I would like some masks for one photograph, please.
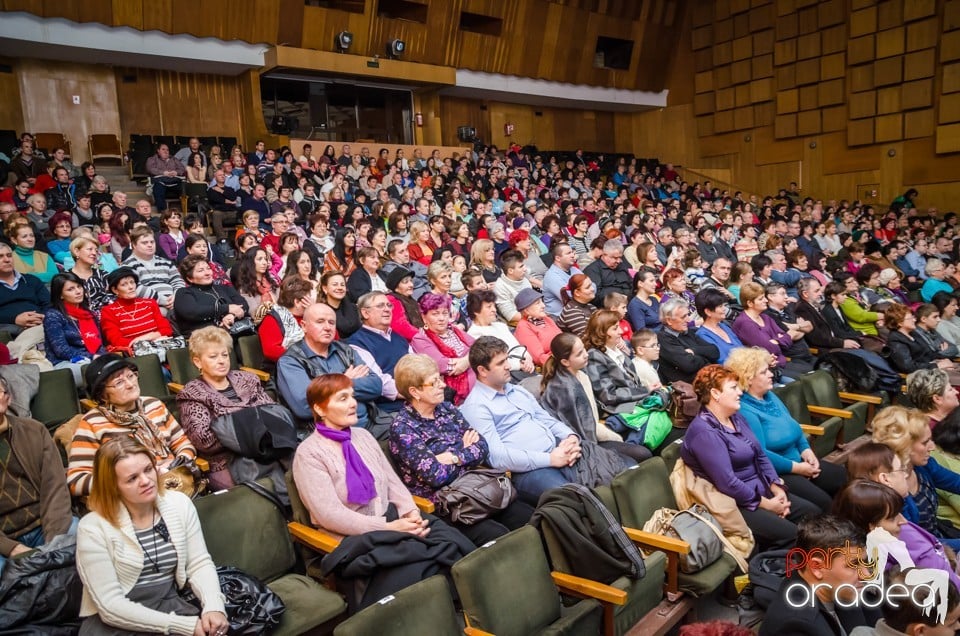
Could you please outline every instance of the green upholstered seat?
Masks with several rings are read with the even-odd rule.
[[[824,435],[812,436],[809,442],[817,457],[824,457],[836,448],[839,436],[843,427],[843,420],[837,417],[830,417],[821,421],[813,422],[807,406],[807,398],[804,390],[803,381],[798,380],[786,385],[774,388],[773,393],[778,396],[787,408],[793,418],[800,424],[815,424],[824,428]]]
[[[195,501],[207,547],[217,566],[233,566],[264,581],[284,602],[286,608],[280,625],[272,632],[273,636],[302,634],[337,617],[346,611],[346,604],[340,596],[311,579],[293,571],[297,562],[296,555],[284,516],[275,504],[242,484],[223,493],[199,498]]]
[[[842,430],[842,442],[847,443],[863,435],[866,429],[868,413],[870,406],[867,402],[860,401],[846,404],[841,400],[835,378],[828,372],[824,370],[819,370],[804,375],[801,381],[808,404],[844,410],[848,411],[855,417],[843,421]]]
[[[55,369],[39,373],[39,383],[38,392],[31,401],[30,406],[32,418],[44,424],[52,434],[58,426],[81,412],[77,390],[72,371],[68,369]]]
[[[379,634],[394,636],[458,636],[462,633],[447,581],[443,576],[433,576],[384,598],[337,626],[333,636],[368,636]]]
[[[680,451],[682,447],[682,439],[679,439],[663,447],[659,456],[664,460],[668,473],[672,471],[676,463],[680,456]]]
[[[292,521],[303,524],[308,527],[314,527],[310,515],[299,494],[292,472],[287,472],[285,476],[292,513]],[[306,568],[306,573],[310,576],[319,580],[323,577],[320,566],[320,562],[325,555],[319,553],[304,545],[297,543],[301,558]]]
[[[142,395],[153,397],[161,400],[176,418],[179,413],[175,398],[170,392],[167,383],[159,357],[155,353],[129,358],[138,368],[138,381]]]
[[[259,335],[254,334],[241,337],[237,341],[237,346],[243,366],[269,371],[266,367],[268,365],[275,366],[265,360]]]
[[[621,522],[624,526],[639,529],[652,517],[655,511],[661,508],[677,509],[677,505],[669,479],[665,463],[661,458],[655,457],[623,472],[614,479],[611,486],[620,516]],[[694,596],[707,594],[718,588],[736,569],[736,561],[725,552],[722,558],[699,572],[691,574],[679,573],[678,579],[679,589]]]
[[[525,526],[479,548],[452,566],[452,575],[465,613],[471,626],[498,636],[530,636],[542,634],[578,634],[594,636],[600,633],[602,624],[601,605],[595,600],[583,600],[569,607],[562,606],[559,592],[553,582],[539,535],[533,527]]]

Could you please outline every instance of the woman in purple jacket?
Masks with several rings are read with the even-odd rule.
[[[811,365],[805,362],[787,360],[783,353],[793,345],[793,340],[776,322],[772,317],[764,313],[767,308],[767,300],[763,286],[757,283],[752,282],[742,285],[740,292],[740,300],[744,310],[734,321],[732,327],[735,334],[745,346],[755,346],[767,350],[777,358],[777,365],[783,376],[794,379],[813,370]]]
[[[790,548],[795,544],[797,531],[796,522],[805,516],[819,514],[820,508],[799,496],[787,494],[783,480],[777,473],[751,429],[739,412],[742,392],[737,374],[719,365],[709,365],[698,371],[692,387],[703,407],[687,429],[681,449],[681,458],[694,474],[709,481],[720,492],[734,499],[746,523],[753,532],[760,551]]]
[[[833,508],[833,514],[851,521],[867,534],[868,560],[877,558],[871,553],[877,546],[882,554],[889,555],[885,560],[886,569],[898,564],[903,569],[909,567],[926,568],[946,571],[954,584],[960,589],[960,578],[956,571],[956,564],[950,562],[940,541],[933,535],[918,525],[907,520],[902,513],[905,499],[889,486],[866,479],[855,479],[837,494]]]

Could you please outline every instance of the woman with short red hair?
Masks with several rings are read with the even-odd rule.
[[[759,441],[739,411],[742,392],[737,373],[718,365],[709,365],[698,371],[692,386],[702,406],[687,430],[681,449],[681,459],[694,476],[707,481],[720,493],[732,498],[754,536],[760,551],[791,548],[796,541],[797,523],[803,516],[820,514],[819,508],[805,499],[787,493],[783,481],[764,452]]]

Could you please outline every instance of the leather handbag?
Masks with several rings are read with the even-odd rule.
[[[269,633],[279,624],[286,607],[280,597],[256,577],[233,567],[217,566],[217,573],[221,590],[225,597],[226,614],[230,625],[228,633],[232,635],[247,634],[262,634]],[[200,603],[188,585],[180,594],[185,600],[199,607]]]
[[[688,574],[699,572],[721,558],[725,547],[723,535],[716,520],[702,504],[694,504],[684,512],[661,507],[644,525],[643,531],[686,541],[690,546],[690,552],[682,557],[679,563],[681,571]]]
[[[492,469],[474,469],[466,472],[449,484],[440,489],[437,494],[438,510],[451,521],[471,525],[507,508],[517,497],[517,492],[509,476],[504,472]]]

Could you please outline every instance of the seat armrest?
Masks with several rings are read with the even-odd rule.
[[[80,404],[84,409],[90,410],[95,408],[99,405],[96,401],[89,398],[80,398]]]
[[[551,575],[555,584],[561,591],[584,596],[615,605],[625,605],[627,601],[627,593],[614,587],[591,580],[564,573],[553,571]]]
[[[864,402],[870,404],[878,405],[882,404],[882,399],[880,396],[861,394],[846,392],[838,392],[841,401],[854,403],[857,402]]]
[[[167,385],[168,389],[172,394],[176,395],[180,393],[185,385],[173,382],[169,382]]]
[[[254,375],[262,382],[268,382],[271,378],[270,374],[262,370],[251,367],[241,366],[240,370],[250,373]]]
[[[821,436],[825,434],[825,430],[824,427],[805,424],[801,424],[800,426],[803,433],[809,435]]]
[[[671,601],[675,601],[683,594],[679,589],[680,560],[681,556],[690,553],[690,545],[685,541],[624,526],[624,530],[628,537],[637,545],[643,548],[663,551],[667,558],[664,587],[667,596]]]
[[[435,512],[435,504],[429,500],[425,498],[413,495],[414,502],[417,507],[421,512],[429,514]]]
[[[470,627],[465,627],[464,632],[465,636],[493,636],[493,634],[484,631],[476,628]]]
[[[808,347],[810,353],[815,356],[819,354],[819,349],[814,347]]]
[[[194,461],[197,467],[204,472],[209,472],[209,468],[210,468],[208,460],[200,457],[196,457]]]
[[[330,553],[338,547],[340,540],[324,531],[313,528],[297,522],[288,522],[288,530],[294,540],[319,552],[326,553]]]
[[[846,410],[808,404],[808,410],[811,414],[820,415],[827,417],[837,417],[844,420],[853,418],[853,413]]]
[[[628,527],[624,527],[623,529],[632,542],[641,547],[650,548],[657,550],[662,550],[684,555],[690,553],[690,545],[685,541]]]

